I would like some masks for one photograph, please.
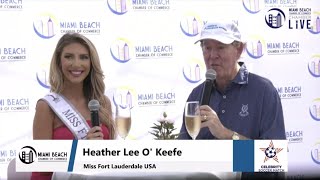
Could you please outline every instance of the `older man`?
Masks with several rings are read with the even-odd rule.
[[[202,29],[199,40],[202,51],[205,64],[207,69],[213,69],[216,73],[216,77],[208,105],[200,105],[200,113],[202,118],[201,129],[196,139],[231,139],[235,140],[252,139],[286,139],[282,107],[280,98],[276,89],[270,80],[253,73],[249,73],[244,64],[238,61],[242,53],[245,48],[245,44],[241,38],[241,35],[237,25],[234,21],[216,21],[212,22],[207,22]],[[187,101],[200,101],[205,83],[202,83],[193,89]],[[183,121],[179,137],[179,139],[191,139],[186,129],[185,122]],[[242,178],[248,178],[251,176],[246,176]]]
[[[238,61],[245,47],[245,43],[241,39],[241,35],[236,23],[233,21],[226,21],[220,22],[207,22],[204,26],[201,32],[200,39],[195,43],[199,42],[202,50],[205,64],[207,69],[212,69],[216,71],[216,78],[214,82],[215,89],[212,90],[209,104],[200,106],[200,113],[202,117],[202,128],[196,139],[232,139],[236,140],[241,139],[286,139],[282,107],[281,102],[276,89],[269,79],[260,76],[253,73],[249,73],[244,64]],[[193,89],[187,101],[198,101],[201,99],[204,82]],[[183,122],[179,139],[191,139],[186,130],[184,122]]]

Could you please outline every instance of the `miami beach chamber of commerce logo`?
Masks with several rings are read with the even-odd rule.
[[[298,2],[297,0],[242,0],[244,9],[249,13],[251,14],[255,14],[261,12],[261,10],[268,8],[281,8],[286,7],[284,8],[296,7]]]
[[[312,15],[312,21],[313,23],[310,29],[309,28],[309,32],[311,32],[313,34],[319,34],[320,32],[320,11],[314,11]]]
[[[110,48],[110,52],[113,59],[120,63],[125,63],[129,61],[134,58],[135,59],[153,59],[168,58],[172,58],[174,55],[174,46],[171,44],[167,42],[159,43],[152,42],[148,43],[149,42],[145,42],[142,44],[134,44],[127,39],[123,38],[117,38],[112,44]]]
[[[288,143],[302,143],[303,141],[303,130],[289,130],[291,131],[286,131],[286,138],[288,141]]]
[[[27,56],[27,51],[26,47],[5,47],[1,48],[0,46],[0,62],[12,62],[21,61],[25,61]]]
[[[30,102],[29,98],[25,97],[14,97],[8,98],[10,97],[2,98],[0,96],[0,113],[4,112],[5,113],[12,112],[16,113],[17,112],[29,112],[29,107],[30,105],[29,100]]]
[[[286,21],[286,18],[285,14],[281,9],[277,8],[273,8],[268,11],[268,12],[265,16],[265,21],[267,25],[271,28],[279,28],[283,26],[285,21]]]
[[[38,69],[36,73],[36,79],[39,85],[44,88],[49,89],[50,89],[50,85],[48,80],[49,78],[49,63],[43,63],[45,64],[41,64]]]
[[[302,96],[302,86],[300,85],[294,84],[296,85],[286,86],[280,86],[276,88],[280,98],[283,99],[294,99],[301,98]]]
[[[117,15],[123,15],[132,10],[133,11],[166,11],[170,10],[171,5],[169,0],[107,0],[107,5],[109,10],[113,13]]]
[[[166,43],[157,44],[153,43],[149,43],[143,44],[135,45],[134,49],[135,51],[135,58],[138,59],[146,59],[165,58],[172,58],[174,54],[174,48],[172,44],[166,42]]]
[[[33,28],[35,33],[40,37],[44,39],[49,39],[55,36],[57,32],[57,27],[58,27],[56,18],[51,14],[47,13],[43,13],[36,17],[36,18],[33,22]]]
[[[192,12],[186,12],[188,13],[184,14],[180,21],[180,28],[184,35],[191,37],[197,36],[201,30],[204,24],[204,23],[198,15]]]
[[[249,56],[250,57],[254,59],[258,59],[264,56],[265,54],[270,55],[282,55],[295,54],[299,54],[300,52],[300,42],[298,41],[268,41],[264,40],[264,38],[259,35],[249,35],[248,38],[247,44],[246,51]]]
[[[288,17],[288,23],[289,29],[312,29],[311,25],[312,15],[311,17],[312,11],[313,10],[309,7],[310,8],[302,7],[298,7],[294,8],[289,8]]]
[[[21,150],[19,154],[19,159],[25,164],[30,164],[34,162],[37,157],[37,153],[35,149],[33,147],[29,146],[24,146]]]
[[[48,152],[36,151],[36,149],[34,147],[30,146],[26,146],[22,147],[19,153],[19,158],[21,162],[25,164],[29,164],[37,162],[67,162],[68,158],[68,152],[63,152],[52,151]]]
[[[255,14],[261,12],[262,8],[266,10],[265,19],[265,23],[271,28],[275,29],[283,27],[285,25],[290,29],[308,29],[312,33],[318,33],[319,31],[317,24],[317,16],[320,14],[315,11],[312,18],[312,11],[311,7],[303,7],[299,5],[299,1],[293,0],[242,0],[244,9],[251,14]],[[313,24],[311,23],[313,18]]]
[[[264,55],[266,48],[266,43],[264,39],[260,36],[256,35],[252,35],[248,37],[247,45],[246,50],[247,53],[251,58],[256,59],[260,58]]]
[[[204,73],[206,70],[204,63],[202,60],[194,58],[191,59],[190,58],[184,66],[182,72],[185,79],[190,83],[197,83],[201,81],[203,77],[202,77]]]
[[[128,10],[130,1],[128,0],[107,0],[107,3],[108,7],[114,14],[121,15],[125,14]]]
[[[169,90],[163,89],[153,90],[147,89],[149,90],[139,91],[139,93],[137,95],[137,102],[138,106],[142,107],[159,106],[164,106],[175,105],[176,103],[176,94],[175,89],[167,89]]]
[[[118,62],[123,63],[125,63],[131,60],[133,52],[133,47],[132,43],[128,40],[124,38],[117,38],[112,44],[110,48],[110,51],[112,58]]]
[[[315,163],[319,165],[320,165],[320,141],[316,142],[313,146],[311,150],[311,158],[313,161]]]
[[[16,158],[16,152],[15,148],[11,149],[2,149],[1,147],[0,152],[0,164],[6,164],[10,163],[11,160],[15,158]]]
[[[242,0],[243,4],[243,6],[247,12],[252,13],[250,14],[255,14],[259,12],[260,12],[260,11],[263,7],[264,0]]]
[[[313,119],[316,121],[320,121],[320,98],[317,98],[313,100],[311,106],[310,104],[309,111],[310,115],[312,118]]]
[[[0,0],[0,12],[1,10],[4,11],[21,11],[23,8],[23,0]]]
[[[136,105],[140,107],[161,106],[175,105],[176,103],[176,91],[171,89],[167,90],[162,89],[158,90],[154,89],[141,90],[138,92],[134,89],[131,87],[126,86],[122,86],[112,90],[110,90],[112,95],[113,103],[115,106],[118,105],[122,108],[125,108],[126,106],[133,107]]]
[[[320,54],[315,54],[317,55],[313,55],[310,59],[308,65],[308,70],[309,72],[312,76],[317,78],[320,77]]]
[[[40,37],[44,39],[49,39],[53,37],[58,33],[62,34],[69,33],[79,33],[87,35],[98,35],[100,34],[101,26],[101,22],[99,21],[92,20],[92,18],[87,20],[83,19],[77,21],[69,19],[61,19],[58,21],[52,14],[46,13],[42,13],[36,17],[33,23],[33,28],[36,34]]]
[[[121,108],[125,108],[127,106],[131,107],[130,108],[134,107],[135,98],[137,93],[136,92],[132,87],[126,86],[121,86],[115,89],[114,90],[112,99],[115,106],[119,105]]]
[[[287,150],[288,144],[286,140],[263,140],[259,141],[255,141],[255,148],[256,146],[255,153],[255,172],[287,172],[288,167],[287,154]]]

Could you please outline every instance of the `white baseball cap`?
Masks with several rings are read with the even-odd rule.
[[[216,40],[225,44],[230,44],[234,41],[237,41],[242,42],[241,37],[240,30],[239,32],[238,26],[236,22],[232,20],[226,20],[222,21],[208,21],[203,27],[200,34],[200,38],[194,43],[196,43],[202,40],[207,39],[211,39]]]

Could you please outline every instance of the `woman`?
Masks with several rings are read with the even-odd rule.
[[[100,62],[96,48],[91,41],[82,35],[75,33],[69,33],[62,36],[57,45],[52,57],[49,76],[51,88],[50,90],[52,94],[41,99],[37,103],[33,126],[33,137],[35,140],[42,139],[79,139],[70,125],[69,117],[65,118],[55,111],[51,105],[48,97],[53,97],[53,101],[58,97],[65,102],[66,106],[74,108],[75,114],[85,120],[78,123],[88,127],[82,139],[114,139],[115,135],[115,131],[114,122],[112,118],[111,105],[110,100],[104,94],[105,90],[104,77],[100,64]],[[100,126],[91,127],[90,116],[90,111],[88,107],[88,102],[93,99],[97,99],[100,104],[99,112]],[[33,172],[31,180],[42,179],[51,179],[52,172]],[[64,114],[70,113],[65,111]]]

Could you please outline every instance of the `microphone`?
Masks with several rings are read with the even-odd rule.
[[[98,114],[100,106],[99,102],[97,100],[93,99],[90,102],[89,100],[88,106],[91,113],[91,121],[92,127],[96,126],[100,126],[99,114]]]
[[[211,92],[214,86],[214,81],[216,78],[216,71],[212,69],[208,69],[206,73],[206,80],[205,80],[203,89],[202,94],[200,101],[200,105],[209,105],[210,100]]]

